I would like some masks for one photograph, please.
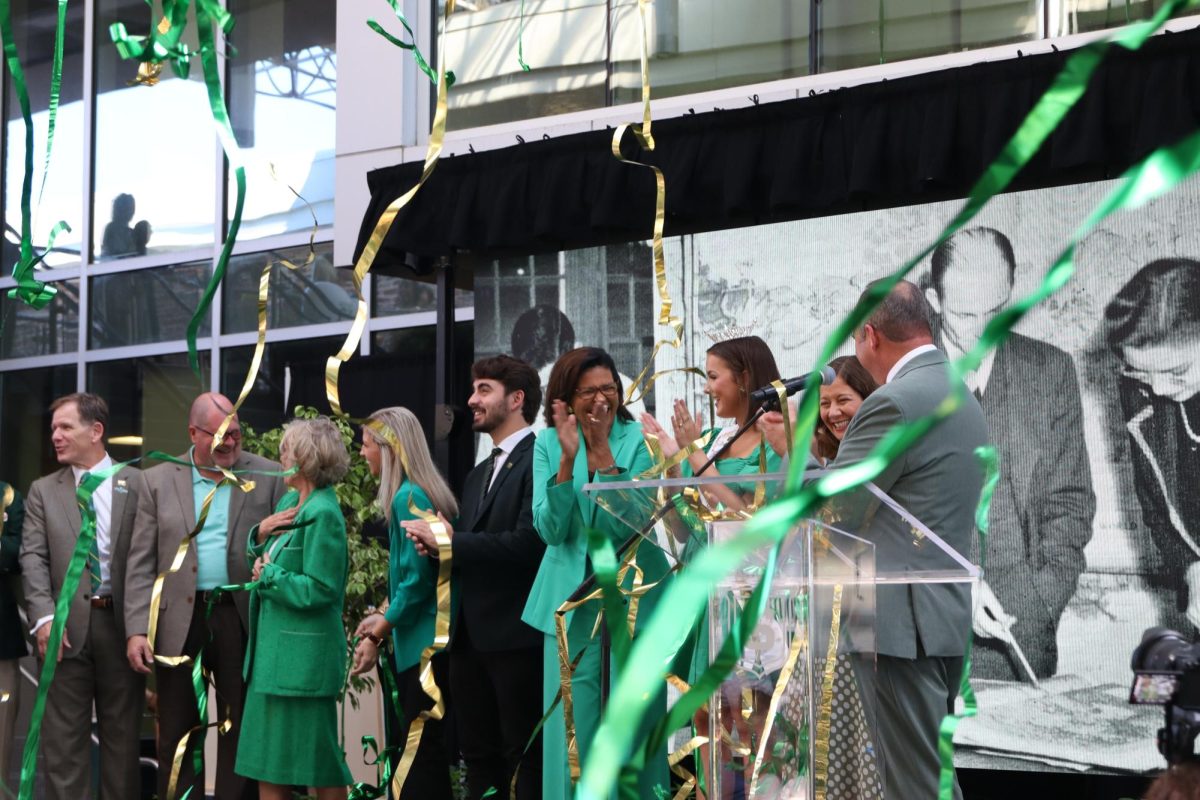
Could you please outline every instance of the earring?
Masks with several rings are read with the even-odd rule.
[[[742,396],[747,394],[746,390],[744,386],[739,385],[739,392]]]

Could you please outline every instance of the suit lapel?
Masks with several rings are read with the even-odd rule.
[[[173,479],[176,497],[180,505],[180,510],[186,532],[190,533],[195,527],[198,510],[195,506],[192,478],[192,468],[176,464]],[[187,458],[187,454],[182,458]]]
[[[531,451],[534,435],[530,434],[521,440],[505,460],[499,471],[495,476],[490,490],[482,484],[482,472],[480,478],[479,493],[484,493],[481,501],[477,505],[477,510],[471,523],[472,528],[484,517],[494,500],[500,493],[509,476],[519,467]]]
[[[76,487],[73,472],[69,466],[59,471],[56,487],[61,511],[64,515],[67,522],[67,531],[71,533],[72,541],[76,538],[82,523],[82,519],[76,499]]]
[[[127,468],[123,468],[113,476],[111,485],[112,499],[109,528],[110,541],[114,541],[122,526],[123,516],[125,512],[126,501],[128,493],[126,483]]]

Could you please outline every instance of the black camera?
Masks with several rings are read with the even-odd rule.
[[[1165,726],[1158,731],[1158,749],[1170,765],[1195,758],[1194,747],[1197,735],[1200,731],[1200,644],[1188,642],[1180,633],[1161,627],[1153,627],[1145,631],[1141,642],[1132,654],[1131,667],[1135,675],[1130,697],[1130,703],[1164,705]]]

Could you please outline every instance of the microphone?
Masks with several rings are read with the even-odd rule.
[[[780,409],[777,389],[772,385],[767,385],[750,393],[749,397],[751,408],[760,407],[768,411]],[[805,385],[813,373],[809,373],[783,381],[789,397],[802,391]],[[819,385],[830,385],[837,379],[836,371],[827,366],[815,373],[820,377]]]

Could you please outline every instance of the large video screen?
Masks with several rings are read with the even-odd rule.
[[[1200,258],[1200,190],[1194,182],[1146,208],[1112,217],[1087,237],[1077,251],[1077,273],[1066,287],[1030,313],[967,383],[980,397],[1002,468],[991,511],[984,580],[1011,623],[1007,637],[977,636],[971,657],[980,715],[959,727],[957,759],[962,766],[1037,769],[1149,770],[1163,765],[1154,740],[1162,710],[1128,705],[1131,653],[1146,628],[1160,624],[1194,638],[1200,621]],[[821,345],[869,281],[889,273],[935,238],[960,205],[946,202],[675,237],[665,243],[670,295],[686,326],[682,347],[661,349],[650,371],[665,373],[642,403],[665,422],[674,397],[708,411],[701,378],[669,370],[702,365],[712,338],[747,329],[769,343],[786,378],[812,369]],[[487,262],[476,272],[476,355],[513,351],[547,372],[557,354],[576,344],[609,347],[625,377],[638,375],[665,329],[655,326],[658,309],[648,244],[633,244]],[[938,344],[955,356],[1000,307],[1037,286],[1070,234],[1113,185],[1103,182],[1004,195],[995,199],[951,245],[923,263],[912,277],[932,300]]]

